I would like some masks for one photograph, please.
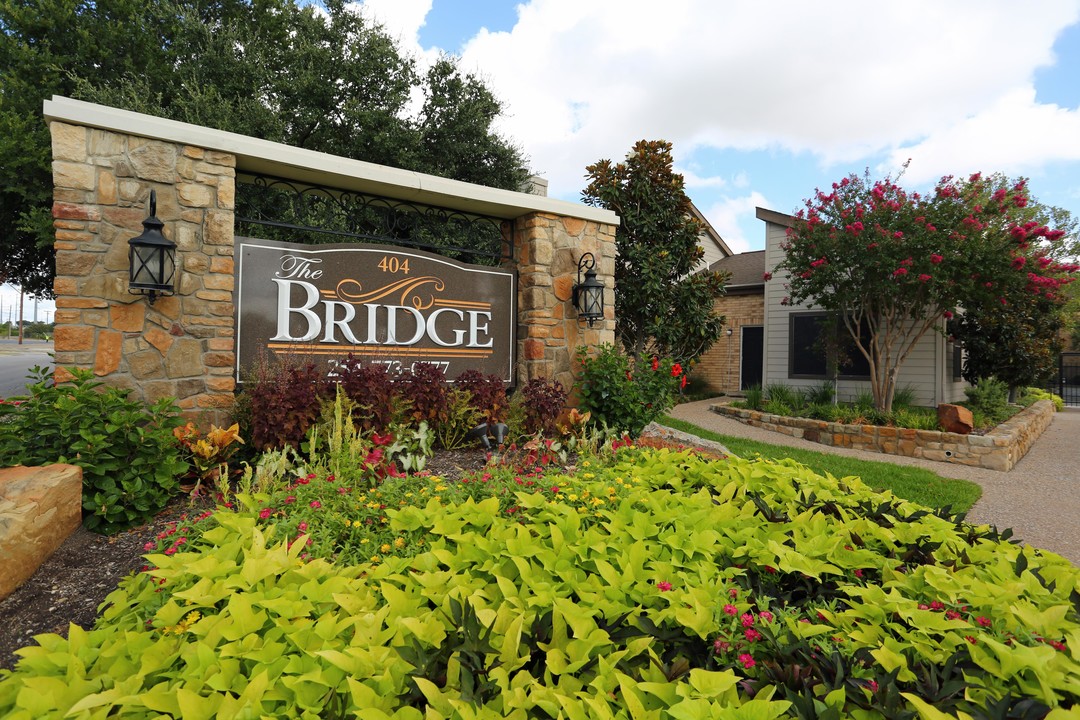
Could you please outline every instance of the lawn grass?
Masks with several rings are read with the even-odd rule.
[[[751,458],[757,455],[769,459],[791,458],[821,474],[827,472],[836,477],[858,476],[870,487],[879,491],[888,490],[900,498],[935,508],[950,506],[954,512],[967,512],[983,493],[977,484],[963,480],[946,478],[926,469],[865,460],[790,447],[759,442],[715,433],[670,416],[664,416],[660,423],[677,430],[720,443],[740,457]]]

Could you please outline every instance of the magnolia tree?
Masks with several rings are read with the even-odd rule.
[[[622,163],[601,160],[586,168],[590,182],[581,195],[586,203],[615,211],[622,220],[616,232],[617,253],[615,271],[616,334],[625,351],[641,362],[646,356],[659,354],[690,365],[717,340],[725,319],[714,310],[715,299],[722,295],[727,276],[709,270],[693,271],[705,253],[698,243],[702,225],[691,215],[691,202],[685,193],[683,176],[673,171],[672,145],[668,142],[640,140]]]
[[[1025,181],[1011,182],[1000,176],[985,178],[976,173],[964,181],[946,176],[928,196],[907,192],[889,177],[873,182],[868,175],[851,175],[806,201],[782,246],[786,256],[775,270],[788,272],[789,295],[783,303],[813,305],[834,313],[851,336],[852,345],[868,362],[875,407],[890,412],[899,370],[919,341],[963,308],[1007,307],[1016,293],[1052,300],[1077,266],[1056,262],[1052,252],[1066,234],[1030,219],[1030,195]]]

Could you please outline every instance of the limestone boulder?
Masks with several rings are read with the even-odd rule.
[[[82,504],[82,470],[74,465],[56,464],[42,467],[17,467],[0,469],[0,592],[0,599],[5,598],[32,575],[37,569],[80,525]]]
[[[938,407],[938,418],[940,426],[947,432],[962,434],[969,434],[974,428],[973,416],[970,410],[961,406],[949,404],[940,404]]]

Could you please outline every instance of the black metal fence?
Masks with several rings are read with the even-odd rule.
[[[1059,355],[1059,368],[1057,380],[1049,385],[1047,389],[1061,396],[1067,405],[1080,406],[1080,352],[1066,352]]]

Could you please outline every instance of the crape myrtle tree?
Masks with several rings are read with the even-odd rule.
[[[585,168],[590,182],[581,195],[585,203],[615,211],[622,220],[616,232],[615,297],[616,335],[625,352],[640,361],[650,355],[668,356],[687,366],[695,361],[718,339],[725,319],[714,311],[714,300],[724,293],[725,276],[711,271],[691,272],[705,254],[698,241],[703,226],[691,215],[691,203],[685,193],[683,176],[673,171],[672,143],[662,140],[637,142],[624,161],[616,164],[605,158]]]
[[[519,189],[529,174],[519,149],[492,130],[503,106],[477,77],[461,72],[454,57],[442,57],[423,73],[380,26],[373,25],[344,0],[324,0],[317,4],[275,0],[0,0],[0,225],[0,252],[5,258],[0,278],[23,283],[29,293],[50,294],[53,272],[51,155],[49,131],[41,117],[43,99],[57,94],[225,130],[328,153],[508,189]]]
[[[989,303],[966,305],[948,329],[965,350],[963,377],[970,382],[992,377],[1005,382],[1009,387],[1011,402],[1022,387],[1044,384],[1057,368],[1057,357],[1063,347],[1063,335],[1076,302],[1073,281],[1077,266],[1067,260],[1076,253],[1077,223],[1068,211],[1031,201],[1017,213],[1026,221],[1011,228],[1011,234],[1021,251],[1011,261],[1020,272],[1006,277],[1012,281],[1002,285],[998,298],[990,298]],[[1008,185],[1008,180],[994,176],[996,186]]]
[[[1048,253],[1047,243],[1058,243],[1065,232],[1032,221],[1025,210],[1032,201],[1025,180],[1012,183],[1000,176],[985,178],[978,173],[964,180],[945,176],[927,196],[905,191],[889,176],[873,182],[868,172],[863,176],[852,174],[806,201],[782,245],[785,256],[775,269],[788,274],[789,293],[783,303],[817,306],[836,315],[850,336],[854,348],[867,360],[875,406],[879,411],[890,412],[899,370],[918,342],[964,308],[1007,307],[1012,293],[1053,294],[1075,266],[1058,263]]]

